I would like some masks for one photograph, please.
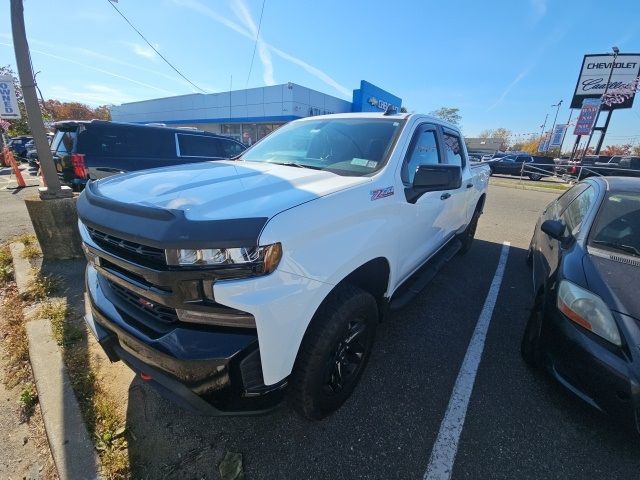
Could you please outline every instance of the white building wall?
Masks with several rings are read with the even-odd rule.
[[[278,122],[277,117],[283,117],[282,122],[289,121],[291,116],[302,117],[327,113],[347,112],[351,110],[351,103],[292,83],[235,91],[210,94],[193,94],[128,103],[112,107],[111,112],[113,121],[132,122],[161,122],[196,125],[200,125],[248,121],[255,122]]]

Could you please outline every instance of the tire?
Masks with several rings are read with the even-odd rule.
[[[530,314],[521,342],[521,355],[525,362],[529,367],[537,369],[542,365],[542,358],[540,342],[540,338],[543,316],[543,305],[542,296],[538,295]]]
[[[310,420],[320,420],[337,410],[348,398],[356,386],[365,368],[372,349],[378,318],[377,302],[372,295],[359,288],[347,284],[339,287],[326,299],[315,314],[303,339],[290,380],[289,393],[289,402],[297,413]]]
[[[480,211],[476,210],[470,223],[461,236],[462,246],[459,251],[460,255],[465,255],[470,249],[473,243],[480,215]]]
[[[541,174],[534,173],[530,173],[532,174],[529,174],[529,179],[533,181],[537,181],[541,180],[542,176]]]

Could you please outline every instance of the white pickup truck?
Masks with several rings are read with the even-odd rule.
[[[319,419],[336,410],[351,394],[370,356],[377,324],[389,309],[400,308],[422,290],[438,269],[456,253],[465,253],[470,247],[484,205],[489,174],[487,165],[469,163],[461,132],[454,126],[433,117],[389,112],[384,114],[341,114],[300,119],[282,127],[233,160],[181,165],[119,175],[90,183],[78,200],[79,226],[88,260],[86,279],[88,310],[86,321],[112,361],[122,360],[166,396],[193,410],[214,415],[260,413],[275,407],[286,394],[294,408],[306,418]]]

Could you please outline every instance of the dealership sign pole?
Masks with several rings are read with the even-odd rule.
[[[617,48],[613,46],[613,54],[603,54],[585,55],[583,61],[571,104],[571,108],[577,109],[582,107],[585,100],[598,100],[600,105],[592,126],[587,133],[590,137],[584,152],[586,153],[594,131],[598,129],[601,133],[595,152],[599,153],[607,131],[613,109],[632,108],[635,94],[626,95],[634,81],[640,72],[640,54],[619,54]],[[616,102],[604,102],[610,91],[625,91],[625,95],[618,98]],[[607,118],[603,127],[598,127],[597,123],[601,109],[607,110]],[[576,147],[580,140],[580,129],[576,128],[574,134],[578,135],[576,142]],[[588,108],[592,108],[594,104],[590,104]]]

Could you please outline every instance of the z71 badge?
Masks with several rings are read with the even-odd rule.
[[[394,189],[393,185],[385,188],[373,190],[369,193],[371,193],[371,201],[377,200],[380,199],[394,195]]]

